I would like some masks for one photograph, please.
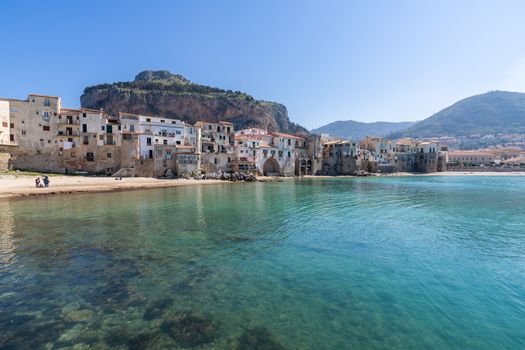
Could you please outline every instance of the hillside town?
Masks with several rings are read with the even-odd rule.
[[[197,173],[237,172],[268,176],[334,175],[360,175],[405,172],[434,173],[447,170],[492,167],[506,168],[521,167],[525,162],[525,152],[513,147],[484,150],[450,151],[446,140],[419,140],[404,138],[393,141],[382,137],[367,137],[361,141],[336,139],[329,136],[304,133],[290,134],[254,128],[235,130],[234,124],[226,121],[211,122],[199,121],[193,125],[180,120],[120,112],[114,116],[101,110],[81,108],[75,109],[62,107],[61,97],[31,94],[24,100],[0,98],[0,169],[5,170],[25,170],[71,174],[97,174],[121,177],[182,177]]]

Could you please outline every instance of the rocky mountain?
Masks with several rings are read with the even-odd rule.
[[[443,136],[465,136],[477,134],[484,135],[503,133],[525,133],[525,94],[516,92],[496,91],[486,93],[466,98],[450,106],[404,130],[397,131],[389,135],[390,139],[407,136],[419,138]]]
[[[414,122],[379,122],[367,123],[350,120],[345,121],[337,121],[318,128],[311,131],[313,133],[319,134],[324,133],[336,137],[355,140],[360,140],[367,136],[384,136],[395,131],[408,128],[416,123]]]
[[[238,91],[225,90],[198,84],[192,82],[181,75],[173,74],[168,71],[152,71],[148,70],[140,73],[136,76],[134,81],[105,84],[87,87],[81,97],[81,106],[85,108],[102,109],[116,115],[119,111],[137,114],[150,115],[183,120],[190,123],[194,123],[200,120],[213,122],[222,121],[228,121],[233,123],[237,129],[249,127],[255,127],[271,131],[292,132],[306,132],[304,128],[297,124],[290,121],[288,115],[286,107],[279,103],[257,100],[245,93]]]

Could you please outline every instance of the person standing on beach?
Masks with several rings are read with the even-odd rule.
[[[40,179],[38,176],[35,180],[35,187],[38,188],[40,187]]]
[[[44,185],[44,187],[47,188],[49,187],[49,179],[47,175],[46,176],[45,175],[43,179]]]

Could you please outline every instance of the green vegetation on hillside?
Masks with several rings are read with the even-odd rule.
[[[102,84],[86,87],[83,94],[86,94],[95,90],[99,90],[117,89],[122,91],[129,90],[137,92],[141,91],[150,93],[155,92],[181,94],[191,94],[206,95],[212,97],[225,97],[257,103],[258,101],[254,99],[251,95],[238,91],[226,90],[218,88],[192,83],[188,81],[172,80],[136,80],[129,82],[118,82],[110,84]]]
[[[421,138],[428,137],[447,136],[494,135],[500,133],[525,133],[525,93],[498,91],[493,91],[487,93],[470,97],[462,100],[419,122],[407,129],[392,133],[390,137],[394,138],[407,136]]]

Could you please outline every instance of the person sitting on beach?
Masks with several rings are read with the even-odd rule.
[[[49,181],[50,183],[48,176],[46,176],[48,175],[44,176],[43,180],[44,184],[44,187],[48,188],[49,186]]]
[[[35,180],[35,186],[36,188],[40,188],[41,186],[40,182],[40,178],[38,176]]]

